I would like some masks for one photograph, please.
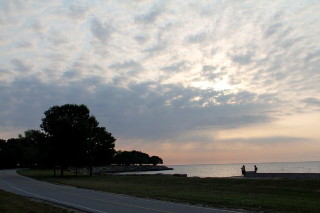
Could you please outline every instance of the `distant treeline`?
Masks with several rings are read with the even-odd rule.
[[[155,156],[150,157],[148,154],[138,151],[120,151],[116,152],[114,148],[116,140],[111,133],[107,132],[105,127],[100,127],[94,116],[89,114],[89,109],[84,105],[75,105],[68,104],[61,106],[54,106],[47,110],[40,126],[42,130],[28,130],[24,132],[24,135],[20,135],[16,138],[5,140],[0,139],[0,168],[32,167],[49,168],[60,168],[62,176],[65,169],[71,166],[76,168],[83,167],[88,167],[92,173],[92,166],[98,166],[114,164],[123,165],[132,165],[137,164],[141,165],[150,164],[155,165],[163,163],[162,158]]]
[[[59,155],[52,153],[50,146],[50,142],[44,133],[38,130],[29,130],[24,133],[24,136],[21,135],[17,138],[13,138],[6,140],[0,139],[0,168],[18,168],[16,167],[24,168],[28,167],[29,168],[37,167],[38,168],[50,168],[56,165],[54,162],[53,157]],[[102,163],[96,165],[108,165],[112,164],[121,165],[154,165],[163,164],[163,160],[157,156],[150,156],[147,154],[140,151],[132,150],[134,151],[116,151],[112,157],[108,156],[106,152],[104,156],[100,156]]]
[[[151,164],[155,166],[158,164],[163,164],[163,160],[160,157],[156,156],[151,156],[151,157],[147,154],[140,151],[136,151],[134,150],[132,151],[118,151],[115,156],[114,159],[114,164],[121,165],[142,165]]]
[[[5,168],[28,167],[51,167],[54,165],[53,158],[50,145],[51,145],[46,135],[38,130],[27,130],[24,136],[21,135],[17,138],[13,138],[6,140],[0,139],[0,168]]]

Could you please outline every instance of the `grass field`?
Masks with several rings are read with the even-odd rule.
[[[85,176],[75,176],[70,173],[63,177],[52,177],[52,171],[46,170],[22,170],[18,173],[34,178],[47,181],[110,192],[165,200],[184,202],[201,205],[260,211],[271,212],[320,212],[320,180],[298,180],[276,179],[253,179],[231,178],[188,178],[169,176],[125,176],[121,175],[103,176],[95,176],[91,177]]]
[[[0,212],[3,213],[71,213],[75,211],[70,211],[65,209],[53,206],[45,203],[32,201],[24,197],[16,195],[0,190]]]

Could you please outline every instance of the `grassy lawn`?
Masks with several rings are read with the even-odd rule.
[[[32,201],[24,197],[16,195],[0,190],[0,212],[3,213],[69,213],[74,212],[64,209],[60,208],[44,203]]]
[[[124,176],[120,175],[108,176],[95,176],[91,177],[85,176],[75,176],[69,173],[63,177],[52,177],[52,171],[46,170],[22,170],[18,173],[37,179],[64,184],[110,192],[166,200],[184,202],[195,204],[217,207],[223,207],[239,209],[244,209],[271,212],[320,212],[320,180],[298,180],[276,179],[254,179],[212,178],[188,178],[169,176]]]

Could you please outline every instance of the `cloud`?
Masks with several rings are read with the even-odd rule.
[[[82,5],[78,5],[75,4],[71,5],[68,12],[67,13],[68,16],[74,19],[83,19],[86,15],[88,11],[88,8]]]
[[[19,48],[29,48],[33,47],[33,43],[28,41],[22,41],[18,43],[17,46]]]
[[[203,65],[202,68],[201,73],[201,77],[206,79],[210,81],[214,81],[214,80],[223,78],[224,77],[224,73],[220,70],[222,69],[224,69],[217,66],[207,65]]]
[[[205,64],[202,68],[202,71],[205,72],[215,71],[217,68],[216,66],[206,65]]]
[[[264,33],[266,38],[267,38],[273,35],[274,34],[276,34],[283,26],[284,25],[280,23],[276,23],[274,24],[273,24],[266,29],[265,33]]]
[[[126,138],[151,138],[158,139],[171,137],[181,132],[201,128],[216,127],[233,128],[239,126],[257,123],[264,122],[271,118],[265,112],[268,106],[262,104],[258,105],[252,102],[254,94],[240,94],[238,99],[236,94],[233,99],[240,102],[231,105],[227,103],[228,99],[220,98],[227,95],[213,91],[209,93],[200,89],[190,89],[171,84],[167,85],[161,85],[154,82],[129,85],[128,89],[105,84],[99,78],[95,78],[79,80],[74,79],[72,84],[63,85],[47,84],[40,81],[35,78],[20,78],[9,84],[1,83],[1,100],[3,100],[1,107],[5,113],[0,114],[0,125],[17,126],[27,128],[36,128],[40,124],[43,112],[53,105],[59,105],[68,103],[85,104],[90,108],[101,124],[106,126],[119,137]],[[78,74],[74,71],[65,72],[65,77],[69,78],[73,78]],[[221,97],[216,99],[221,104],[217,105],[211,100],[217,96]],[[202,97],[197,103],[192,101],[194,97]],[[244,100],[246,96],[247,101]],[[202,106],[206,103],[205,107]]]
[[[12,74],[10,70],[6,69],[1,69],[0,67],[0,78],[3,82],[4,81],[8,79],[10,79],[10,78]]]
[[[163,38],[163,34],[160,30],[155,36],[153,36],[149,39],[150,44],[147,45],[143,50],[143,52],[147,53],[151,56],[157,56],[161,51],[165,50],[168,45],[168,43],[167,38]]]
[[[320,99],[314,98],[306,98],[301,101],[307,105],[307,106],[316,107],[320,107]]]
[[[157,44],[150,46],[143,50],[143,52],[151,53],[152,54],[156,54],[161,51],[165,49],[166,47],[166,43],[164,42],[159,41]]]
[[[169,141],[180,144],[189,136],[190,142],[209,143],[216,131],[226,129],[255,126],[283,119],[288,114],[305,113],[318,108],[320,99],[319,86],[319,38],[320,32],[318,14],[320,3],[309,1],[297,4],[277,1],[241,3],[228,1],[222,2],[187,1],[179,2],[179,7],[170,1],[111,1],[100,3],[85,0],[76,2],[60,1],[40,3],[33,3],[25,1],[6,1],[0,5],[0,22],[2,27],[0,31],[0,62],[2,66],[0,70],[0,126],[20,133],[21,129],[38,128],[44,111],[54,105],[60,105],[68,103],[86,104],[102,125],[107,127],[116,137],[130,142],[141,141],[145,143]],[[268,137],[236,138],[221,142],[233,145],[231,140],[250,145],[259,144],[293,143],[305,140],[304,136],[272,135]]]
[[[108,23],[103,23],[99,20],[96,18],[94,18],[91,23],[91,28],[90,28],[92,33],[96,39],[103,43],[106,43],[110,37],[113,31],[113,27]]]
[[[135,21],[138,22],[146,24],[147,23],[149,24],[155,22],[156,18],[159,16],[160,12],[161,11],[153,10],[155,11],[151,11],[145,14],[141,14],[143,15],[136,16]]]
[[[53,42],[51,43],[56,47],[61,45],[65,45],[69,43],[69,40],[67,35],[58,31],[54,31],[52,32],[46,36],[46,38],[49,42]]]
[[[139,15],[135,16],[134,21],[141,24],[150,24],[154,23],[157,19],[162,13],[163,9],[162,10],[163,4],[162,5],[161,1],[154,3],[147,11]]]
[[[207,40],[208,38],[208,36],[206,32],[202,32],[194,35],[189,36],[186,38],[187,42],[194,44],[197,43],[201,43]]]
[[[138,42],[138,43],[143,44],[148,41],[148,36],[144,35],[138,35],[133,38]]]
[[[320,56],[320,49],[318,50],[313,51],[315,52],[308,53],[306,57],[305,58],[305,62],[308,63],[313,60],[319,60]]]
[[[184,71],[188,66],[187,62],[185,61],[182,61],[178,62],[168,66],[162,67],[161,70],[166,71],[173,72],[177,72]]]
[[[245,138],[239,138],[225,139],[218,142],[231,143],[237,143],[241,142],[258,145],[260,144],[260,145],[264,144],[265,145],[270,145],[274,144],[287,143],[306,142],[310,141],[310,139],[309,138],[297,137],[279,136],[274,136],[270,137],[263,137]]]
[[[24,62],[18,59],[12,59],[11,62],[14,67],[14,71],[15,70],[19,72],[30,72],[32,70],[32,66],[28,65]]]
[[[230,54],[231,60],[242,65],[245,65],[250,63],[254,54],[251,52],[247,51],[243,53],[232,53]]]
[[[72,70],[64,72],[63,77],[70,79],[73,79],[79,77],[79,72],[78,72],[74,70]]]
[[[120,63],[114,63],[109,66],[109,68],[118,70],[127,69],[133,69],[137,68],[141,69],[141,65],[135,61],[133,60],[129,60],[131,61],[127,61]]]
[[[119,62],[110,64],[109,69],[117,71],[118,76],[114,78],[113,77],[113,82],[117,85],[122,85],[127,84],[127,82],[137,78],[137,76],[140,72],[143,75],[144,68],[140,64],[133,60],[128,60],[130,61]]]

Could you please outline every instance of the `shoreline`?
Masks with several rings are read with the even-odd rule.
[[[131,166],[133,165],[127,166],[109,165],[110,166],[94,167],[92,173],[95,175],[103,175],[116,174],[130,172],[141,172],[154,171],[158,171],[173,170],[173,168],[170,168],[166,166],[159,166],[145,165],[139,166],[141,165],[137,165]],[[88,174],[88,169],[86,168],[78,168],[78,173],[83,174]],[[75,172],[75,168],[71,168],[69,169],[71,172]]]

